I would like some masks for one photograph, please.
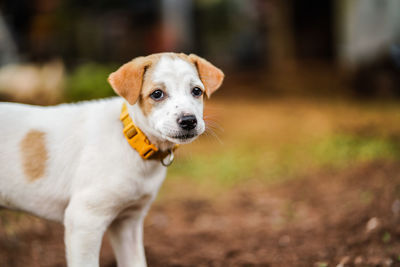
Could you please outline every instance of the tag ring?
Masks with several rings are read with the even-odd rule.
[[[160,160],[163,166],[167,167],[171,165],[173,162],[174,158],[174,154],[172,150],[170,150],[172,149],[168,150],[169,156],[166,157]]]

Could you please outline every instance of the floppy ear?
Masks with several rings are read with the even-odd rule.
[[[223,81],[224,77],[224,73],[218,68],[216,67],[206,60],[194,54],[190,54],[189,59],[194,63],[197,68],[200,78],[203,83],[205,87],[205,90],[207,97],[210,97],[212,93],[218,89],[221,85]]]
[[[131,105],[135,104],[139,96],[142,87],[144,74],[146,69],[151,65],[151,61],[145,57],[138,57],[120,67],[117,71],[114,72],[109,75],[108,80],[111,86],[117,94],[125,98]]]

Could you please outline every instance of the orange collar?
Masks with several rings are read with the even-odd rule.
[[[164,166],[168,166],[172,164],[174,157],[173,151],[179,146],[175,145],[172,149],[165,151],[160,151],[156,146],[151,143],[145,135],[133,122],[129,115],[126,103],[123,103],[120,118],[124,126],[123,131],[124,135],[131,147],[135,149],[143,159],[151,159],[160,160]],[[167,160],[168,154],[169,156]]]

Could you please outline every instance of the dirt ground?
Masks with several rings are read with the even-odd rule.
[[[242,183],[218,197],[188,197],[156,202],[153,206],[146,220],[145,227],[145,247],[149,266],[314,266],[318,267],[335,266],[400,266],[400,162],[371,162],[339,171],[326,170],[275,185],[265,185],[255,181]],[[5,267],[34,266],[65,266],[63,238],[63,231],[60,225],[2,210],[0,233],[0,266]],[[116,266],[110,246],[106,238],[101,257],[102,266]],[[4,225],[19,225],[17,231]]]

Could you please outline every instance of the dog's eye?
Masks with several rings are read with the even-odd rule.
[[[203,92],[199,87],[195,87],[191,90],[193,91],[191,92],[193,96],[198,97],[200,97],[203,93]]]
[[[154,91],[150,94],[150,97],[154,100],[158,101],[164,98],[164,94],[165,95],[163,91],[159,89],[158,89]]]

